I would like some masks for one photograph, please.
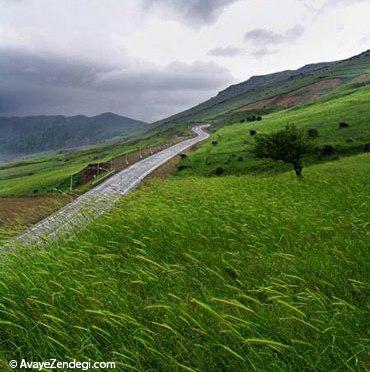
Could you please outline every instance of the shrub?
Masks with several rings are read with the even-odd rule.
[[[179,171],[181,171],[188,168],[190,167],[186,165],[177,165],[178,172]]]
[[[335,150],[333,146],[331,145],[324,145],[321,149],[320,151],[321,155],[328,156],[330,156],[334,154],[335,152]]]
[[[267,158],[277,161],[282,161],[292,165],[296,175],[298,178],[302,178],[302,170],[303,168],[301,160],[304,154],[308,153],[311,149],[311,145],[306,131],[297,128],[293,125],[287,125],[285,129],[256,137],[255,145],[252,151],[255,157],[262,159]]]
[[[366,152],[370,152],[370,143],[366,143],[365,145],[364,143],[363,151]]]
[[[309,128],[307,131],[308,136],[311,138],[317,138],[319,134],[317,129],[313,128]]]
[[[244,123],[245,121],[245,119],[241,119],[240,122],[240,123]]]
[[[243,161],[243,157],[239,156],[237,159],[238,162]]]
[[[250,132],[249,132],[251,136],[255,136],[257,132],[255,131],[257,130],[250,130]]]
[[[261,116],[257,116],[256,120],[259,121],[263,120],[262,119],[262,117]]]
[[[183,154],[180,154],[181,159],[185,159],[187,156],[188,155],[181,153]]]
[[[218,143],[218,141],[214,140],[213,142],[212,140],[212,145],[217,145]]]
[[[223,167],[217,167],[214,172],[215,174],[215,175],[219,176],[223,174],[225,173],[223,172],[225,172]]]
[[[349,124],[345,122],[341,122],[340,121],[339,126],[340,129],[349,127]]]

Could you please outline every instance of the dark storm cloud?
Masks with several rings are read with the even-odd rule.
[[[238,0],[144,0],[146,5],[152,6],[156,6],[167,5],[174,9],[184,20],[190,23],[198,23],[198,24],[214,22],[222,12],[224,8],[228,5],[233,3]]]
[[[295,40],[302,36],[305,30],[303,26],[299,25],[289,29],[284,33],[278,33],[268,29],[256,29],[249,31],[245,34],[244,40],[252,45],[257,46],[275,45],[290,42]]]
[[[2,49],[0,53],[0,115],[57,114],[84,114],[91,115],[106,111],[110,111],[150,121],[172,114],[189,106],[199,102],[231,82],[231,78],[228,71],[214,63],[204,63],[200,62],[189,64],[174,62],[164,67],[152,67],[138,71],[129,67],[132,63],[122,67],[94,64],[79,60],[71,60],[66,57],[33,54],[20,51]]]
[[[217,47],[210,50],[209,50],[207,54],[211,56],[222,57],[233,57],[242,54],[242,53],[241,49],[234,47]]]

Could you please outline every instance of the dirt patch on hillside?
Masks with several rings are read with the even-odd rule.
[[[0,198],[0,227],[7,229],[13,228],[17,229],[34,224],[46,217],[67,203],[71,199],[61,196],[39,196],[35,197],[12,197]]]
[[[168,177],[170,175],[175,173],[178,169],[178,163],[179,163],[181,159],[181,155],[177,155],[169,160],[169,161],[155,170],[143,180],[142,184],[145,186],[149,184],[151,179],[164,179]],[[183,154],[187,155],[192,152],[196,150],[198,148],[199,144],[197,144],[183,152]]]
[[[328,79],[317,82],[293,91],[285,93],[266,99],[257,101],[243,106],[233,111],[236,112],[240,112],[252,110],[258,110],[276,108],[276,107],[283,108],[288,108],[312,102],[329,92],[341,84],[341,79],[337,78],[335,79]]]
[[[359,75],[351,81],[353,82],[351,83],[365,83],[369,81],[369,73],[365,72]]]
[[[165,164],[158,168],[154,171],[147,177],[145,179],[143,182],[144,185],[148,184],[149,180],[154,178],[159,179],[157,178],[162,179],[166,178],[170,175],[177,171],[177,165],[181,158],[179,155],[174,157],[167,162]]]

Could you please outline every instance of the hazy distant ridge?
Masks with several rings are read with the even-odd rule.
[[[127,138],[142,131],[146,128],[147,123],[111,113],[105,113],[100,115],[89,117],[81,115],[68,117],[60,115],[56,116],[38,116],[16,117],[0,117],[0,156],[9,159],[11,155],[30,154],[40,152],[97,144],[116,137],[120,137]]]

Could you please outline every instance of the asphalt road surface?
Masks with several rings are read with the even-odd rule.
[[[70,235],[79,230],[100,215],[110,210],[121,196],[126,194],[136,187],[146,176],[175,156],[198,143],[208,138],[209,134],[203,130],[207,125],[191,128],[197,136],[191,139],[185,140],[147,158],[133,164],[105,181],[98,186],[90,190],[62,208],[54,214],[39,222],[7,244],[4,248],[13,248],[18,245],[44,245],[45,242],[55,241],[60,237]]]

